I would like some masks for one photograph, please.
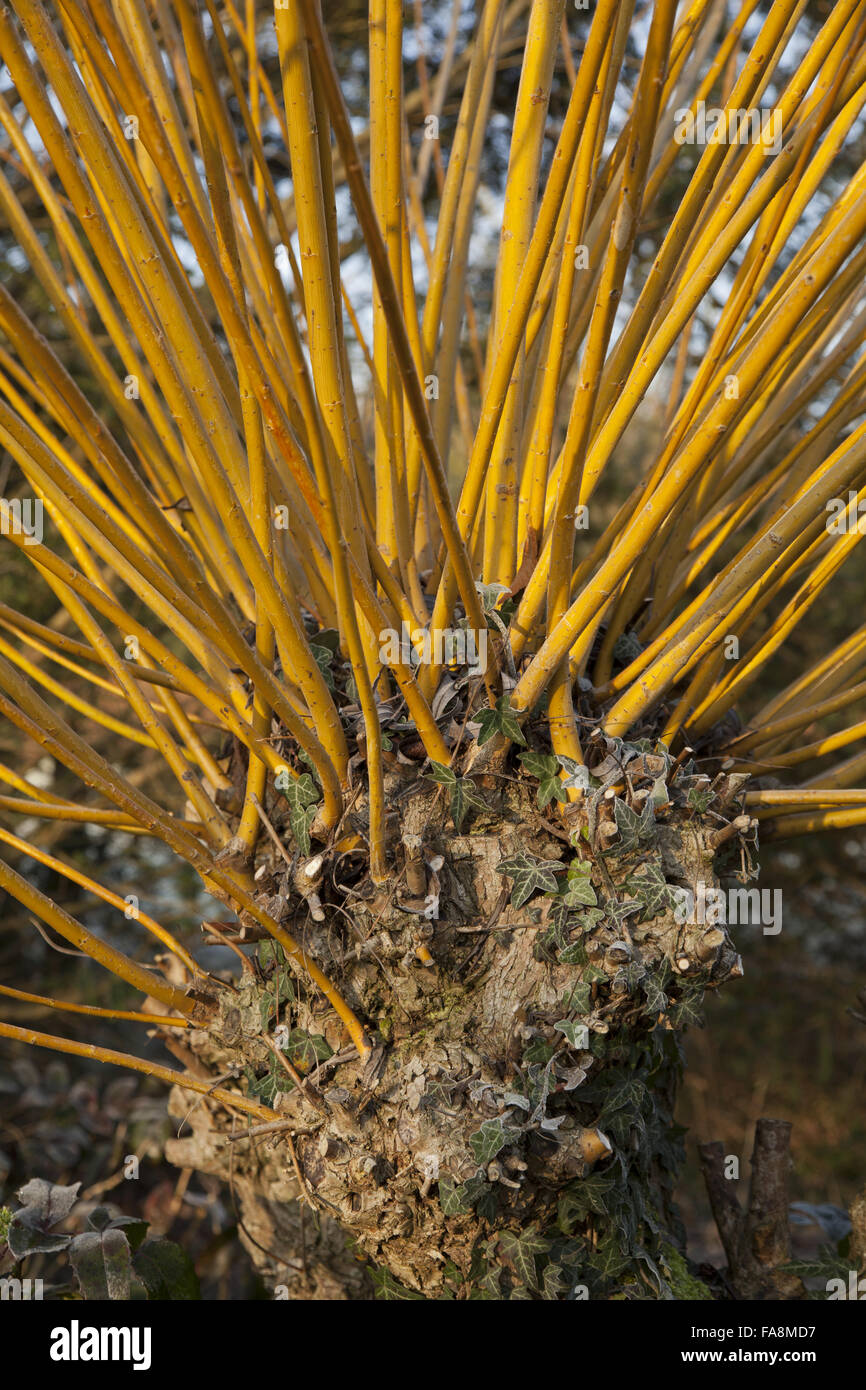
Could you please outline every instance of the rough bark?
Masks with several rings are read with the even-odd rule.
[[[669,1197],[680,1148],[672,1113],[680,1062],[677,1035],[697,1014],[703,992],[742,972],[724,924],[680,921],[671,889],[716,884],[716,858],[738,849],[749,820],[737,816],[740,779],[718,778],[708,807],[695,768],[676,767],[666,756],[608,743],[587,796],[549,817],[538,809],[535,781],[487,776],[477,786],[466,829],[455,831],[447,791],[419,781],[389,787],[403,847],[393,885],[377,890],[346,855],[331,857],[315,885],[324,920],[314,921],[276,857],[261,883],[269,903],[332,977],[357,1013],[376,1028],[373,1056],[359,1060],[334,1014],[295,976],[289,993],[273,951],[221,999],[213,1027],[187,1037],[192,1052],[215,1074],[236,1070],[292,1123],[283,1134],[230,1142],[226,1134],[240,1122],[201,1105],[168,1153],[175,1163],[219,1173],[233,1184],[252,1256],[269,1280],[296,1286],[295,1296],[329,1296],[328,1287],[365,1296],[357,1257],[344,1255],[337,1227],[374,1270],[380,1292],[398,1297],[666,1297],[687,1274],[676,1249],[677,1225]],[[316,1211],[321,1224],[298,1273],[297,1196]],[[277,1017],[291,1031],[286,1056],[305,1080],[299,1089],[272,1051]],[[535,887],[521,903],[520,870],[502,871],[508,861],[535,867]],[[175,1113],[187,1113],[189,1102],[175,1098]]]
[[[791,1259],[789,1216],[789,1192],[791,1124],[782,1120],[760,1119],[756,1127],[748,1205],[743,1211],[725,1174],[725,1156],[722,1143],[716,1142],[700,1145],[701,1162],[713,1213],[728,1261],[726,1277],[736,1297],[745,1300],[781,1300],[803,1298],[805,1290],[801,1280],[783,1268]]]

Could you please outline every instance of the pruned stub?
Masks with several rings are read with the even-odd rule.
[[[402,860],[392,885],[376,888],[361,874],[352,883],[324,874],[319,892],[323,921],[295,914],[291,927],[370,1030],[374,1052],[360,1059],[335,1014],[267,942],[256,967],[225,1000],[218,1023],[184,1039],[214,1075],[232,1071],[291,1125],[275,1134],[229,1139],[249,1123],[174,1093],[173,1114],[189,1118],[168,1152],[174,1163],[230,1177],[257,1233],[246,1244],[272,1283],[299,1278],[297,1256],[276,1218],[282,1204],[300,1199],[320,1214],[319,1237],[337,1223],[371,1265],[404,1288],[431,1298],[482,1279],[501,1290],[539,1290],[545,1266],[555,1259],[560,1298],[582,1277],[600,1297],[631,1276],[645,1278],[644,1257],[663,1279],[660,1251],[677,1227],[669,1196],[679,1153],[672,1112],[680,1061],[678,1034],[698,1017],[704,992],[743,972],[725,925],[684,920],[682,889],[718,885],[719,856],[748,874],[750,825],[738,812],[742,780],[728,779],[700,798],[691,793],[707,779],[643,753],[620,796],[600,782],[553,818],[538,809],[533,783],[514,778],[457,832],[444,795],[420,783],[400,806]],[[598,1251],[612,1233],[623,1247],[625,1265],[599,1269]],[[535,1253],[528,1261],[509,1259],[512,1237],[534,1232]],[[643,1207],[628,1230],[616,1212],[640,1188]],[[277,866],[267,887],[271,907],[281,891]]]

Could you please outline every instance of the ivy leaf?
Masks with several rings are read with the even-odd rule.
[[[521,755],[521,763],[528,773],[539,780],[537,795],[538,806],[543,809],[554,799],[563,804],[568,800],[564,782],[559,775],[559,760],[553,755],[549,755],[530,750]]]
[[[310,848],[310,826],[315,818],[319,794],[312,777],[308,772],[296,779],[282,773],[277,780],[277,786],[288,802],[290,824],[293,836],[301,854],[308,855]]]
[[[277,1097],[281,1093],[294,1089],[294,1083],[282,1067],[274,1064],[264,1076],[258,1078],[250,1066],[244,1067],[244,1074],[247,1080],[248,1094],[261,1099],[268,1105],[273,1106]]]
[[[689,809],[701,815],[705,813],[716,798],[714,792],[705,787],[693,786],[687,792],[687,805]]]
[[[431,760],[431,770],[423,775],[441,785],[452,787],[456,784],[457,778],[455,772],[449,767],[445,765]]]
[[[522,1060],[525,1065],[536,1064],[546,1065],[554,1055],[555,1049],[553,1045],[547,1042],[540,1036],[531,1040],[522,1054]]]
[[[618,930],[624,921],[630,916],[640,911],[641,904],[636,901],[630,901],[607,899],[604,908],[605,916]]]
[[[29,1181],[17,1192],[17,1198],[25,1205],[13,1215],[9,1224],[6,1239],[10,1251],[17,1260],[34,1253],[54,1253],[67,1247],[72,1239],[70,1235],[50,1234],[50,1228],[67,1217],[78,1197],[80,1183],[66,1186],[51,1183],[43,1179],[36,1178]]]
[[[287,1044],[282,1050],[288,1052],[291,1061],[298,1070],[305,1071],[312,1069],[318,1062],[326,1060],[333,1055],[331,1048],[323,1036],[311,1034],[300,1028],[293,1028],[289,1034]]]
[[[326,684],[331,691],[335,690],[335,682],[332,669],[334,654],[328,647],[311,641],[310,650],[321,672]]]
[[[648,973],[642,982],[644,993],[646,998],[645,1013],[651,1016],[655,1016],[666,1011],[668,1004],[668,999],[657,973]]]
[[[497,700],[495,709],[486,707],[478,713],[478,722],[480,726],[477,744],[482,745],[497,734],[501,734],[515,744],[526,745],[526,740],[521,730],[516,714],[510,707],[510,698],[508,694],[504,694]]]
[[[703,1000],[703,990],[699,988],[697,990],[689,991],[680,996],[671,1006],[669,1012],[670,1018],[675,1028],[683,1028],[691,1025],[702,1026],[703,1022],[702,1008]]]
[[[598,779],[594,778],[586,765],[580,764],[564,755],[556,755],[556,759],[559,765],[567,774],[562,784],[566,789],[571,788],[580,790],[586,794],[600,785]]]
[[[125,1233],[115,1227],[102,1231],[88,1231],[76,1236],[69,1245],[69,1257],[84,1300],[129,1301],[132,1267],[132,1255]]]
[[[455,828],[459,831],[468,808],[484,811],[487,809],[487,804],[477,792],[474,780],[470,778],[458,778],[451,790],[451,811]]]
[[[149,1300],[196,1301],[201,1298],[199,1282],[191,1258],[178,1244],[162,1237],[155,1237],[147,1240],[136,1252],[133,1258],[133,1265],[136,1273],[146,1288]]]
[[[571,1046],[576,1049],[585,1050],[588,1043],[588,1029],[586,1025],[564,1019],[555,1022],[554,1027],[564,1035]]]
[[[655,807],[659,808],[670,804],[671,799],[669,793],[667,784],[666,775],[664,773],[654,780],[650,795],[650,799]]]
[[[444,1216],[455,1216],[468,1213],[479,1201],[490,1186],[479,1174],[463,1183],[456,1184],[446,1176],[440,1178],[438,1185],[439,1200]]]
[[[608,1214],[608,1198],[615,1181],[614,1177],[608,1173],[591,1173],[587,1177],[575,1181],[568,1186],[560,1197],[558,1208],[557,1223],[563,1234],[569,1235],[576,1224],[590,1214],[604,1216]]]
[[[629,875],[626,880],[626,889],[641,905],[641,921],[654,917],[665,911],[669,907],[675,907],[677,900],[676,895],[672,886],[668,884],[661,869],[657,864],[648,863],[641,866],[640,872]]]
[[[566,904],[570,907],[587,906],[592,907],[596,906],[598,899],[590,879],[591,871],[591,866],[583,861],[576,861],[568,870],[568,882],[563,897]]]
[[[424,1301],[424,1295],[400,1284],[387,1268],[372,1270],[375,1299],[385,1301]]]
[[[647,798],[640,815],[634,811],[620,798],[616,798],[614,804],[615,821],[620,834],[620,848],[623,853],[627,853],[637,848],[642,842],[651,838],[655,832],[654,808],[651,798]]]
[[[565,1010],[584,1014],[589,1012],[591,1007],[591,984],[585,980],[580,980],[574,984],[563,998],[562,1005]]]
[[[425,776],[437,783],[448,788],[450,792],[450,804],[452,817],[455,827],[459,831],[466,813],[470,807],[483,811],[487,809],[486,803],[478,794],[474,780],[470,778],[459,778],[450,767],[431,761],[431,769]]]
[[[557,892],[557,882],[556,873],[563,870],[565,866],[562,862],[541,860],[522,852],[500,861],[496,869],[498,873],[509,876],[512,880],[511,905],[516,908],[520,906],[537,892],[548,894]]]
[[[628,631],[620,634],[615,641],[612,654],[615,661],[626,667],[643,653],[643,647],[635,631]]]
[[[498,1246],[500,1255],[527,1287],[534,1290],[539,1289],[536,1258],[544,1254],[549,1250],[551,1242],[532,1230],[520,1233],[506,1231],[500,1232]]]
[[[481,1299],[501,1301],[503,1296],[500,1283],[503,1270],[503,1266],[490,1264],[477,1285],[473,1286],[473,1296]],[[475,1289],[479,1290],[476,1295]]]
[[[561,1295],[569,1289],[571,1283],[566,1279],[564,1269],[560,1264],[548,1263],[544,1269],[542,1279],[542,1297],[546,1300],[559,1300]]]
[[[616,1278],[628,1266],[628,1258],[622,1251],[616,1235],[612,1235],[595,1249],[588,1257],[588,1264],[604,1279],[610,1281]]]
[[[503,1147],[515,1143],[521,1133],[520,1128],[504,1124],[501,1118],[484,1120],[480,1129],[469,1137],[469,1146],[479,1167],[485,1168],[493,1160]]]

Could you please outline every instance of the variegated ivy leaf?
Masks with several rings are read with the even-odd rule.
[[[521,1131],[518,1127],[506,1125],[501,1118],[484,1120],[480,1129],[470,1136],[469,1145],[475,1160],[479,1166],[485,1168],[506,1145],[513,1144],[520,1137]]]
[[[651,798],[647,798],[640,815],[634,811],[620,798],[616,798],[614,804],[615,821],[620,834],[619,848],[621,852],[627,853],[639,847],[641,843],[651,839],[655,832],[654,807]]]
[[[605,902],[604,909],[605,915],[611,924],[619,928],[628,917],[640,911],[641,905],[636,901],[617,901],[610,899]]]
[[[478,794],[474,780],[470,778],[458,778],[453,786],[451,794],[451,807],[452,817],[455,827],[459,831],[467,811],[471,808],[483,811],[487,810],[487,805],[483,798]]]
[[[641,866],[639,870],[627,877],[626,882],[627,891],[640,903],[642,919],[651,918],[677,905],[677,897],[674,887],[668,884],[660,867],[656,864],[646,863]]]
[[[537,778],[539,782],[537,797],[539,808],[544,809],[553,798],[562,803],[568,801],[564,783],[559,776],[559,763],[555,756],[529,750],[522,754],[520,759],[523,766],[530,775]]]
[[[333,691],[335,687],[334,677],[331,669],[334,657],[333,653],[330,649],[315,642],[310,642],[310,649],[329,689]]]
[[[431,769],[425,776],[450,790],[450,808],[455,827],[459,832],[467,811],[471,808],[486,810],[486,803],[478,793],[473,778],[459,778],[452,769],[440,763],[431,762]]]
[[[311,775],[305,772],[298,778],[293,778],[287,773],[280,773],[276,783],[277,789],[281,791],[288,804],[290,826],[298,848],[303,855],[308,855],[310,848],[310,827],[315,817],[318,806],[319,793]]]
[[[456,783],[457,779],[455,772],[449,767],[443,764],[431,761],[430,771],[424,774],[428,778],[438,784],[451,787]]]
[[[292,1062],[297,1069],[304,1071],[312,1069],[318,1062],[326,1060],[332,1056],[332,1050],[323,1035],[311,1034],[300,1028],[293,1028],[290,1032],[287,1040],[282,1046],[282,1050],[288,1052]]]
[[[440,1205],[445,1216],[456,1216],[468,1213],[480,1199],[489,1185],[479,1174],[458,1185],[450,1177],[444,1176],[439,1179],[438,1190]]]
[[[661,807],[670,804],[670,797],[667,784],[666,776],[662,773],[653,783],[650,795],[650,799],[655,807]]]
[[[486,707],[479,711],[477,718],[479,726],[478,744],[482,745],[497,734],[501,734],[513,743],[525,745],[526,741],[519,724],[516,714],[510,707],[510,696],[506,693],[497,700],[495,709]]]
[[[569,868],[567,885],[562,899],[568,907],[592,907],[596,906],[598,899],[590,878],[591,872],[591,865],[583,861],[576,860]]]
[[[475,586],[481,602],[482,609],[486,616],[490,616],[496,609],[498,603],[502,596],[510,592],[509,586],[497,582],[486,584],[476,581]]]
[[[564,1035],[571,1046],[578,1050],[586,1050],[589,1036],[587,1026],[570,1020],[562,1019],[555,1023],[554,1027]],[[589,987],[586,987],[586,999],[584,1004],[577,1003],[574,1006],[578,1012],[586,1012],[589,1007]],[[577,986],[572,994],[576,992]]]
[[[708,788],[692,786],[687,793],[687,804],[689,809],[699,814],[704,814],[715,799],[715,793]]]
[[[500,861],[496,868],[497,872],[512,878],[511,905],[516,908],[520,906],[536,893],[552,894],[557,891],[557,872],[561,872],[566,866],[561,862],[541,860],[522,852]]]
[[[523,1232],[502,1231],[499,1236],[498,1249],[501,1257],[528,1288],[535,1290],[539,1288],[536,1258],[546,1254],[552,1242],[531,1229]]]

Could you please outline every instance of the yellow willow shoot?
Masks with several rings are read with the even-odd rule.
[[[375,1030],[344,962],[363,959],[349,906],[404,913],[412,944],[399,966],[436,974],[439,899],[412,809],[423,793],[468,844],[481,809],[496,817],[503,786],[527,778],[509,745],[522,738],[578,816],[586,800],[573,764],[599,765],[602,735],[665,740],[675,759],[698,734],[708,763],[778,773],[784,787],[751,786],[746,805],[785,834],[863,823],[864,754],[832,759],[864,734],[866,635],[838,630],[795,676],[780,664],[802,630],[819,631],[834,590],[857,564],[866,457],[863,411],[866,241],[866,166],[856,158],[866,87],[864,4],[598,0],[588,14],[559,0],[493,0],[452,8],[435,73],[418,3],[414,36],[400,0],[371,0],[349,80],[318,0],[280,2],[265,16],[252,0],[24,0],[0,13],[0,54],[10,75],[0,111],[0,345],[3,602],[0,606],[0,708],[13,732],[0,769],[0,840],[118,909],[124,899],[44,846],[80,824],[162,841],[238,919],[237,952],[266,932],[365,1059]],[[110,971],[188,1018],[209,1007],[113,949],[4,866],[0,883]],[[137,921],[208,990],[191,947],[142,913]],[[3,1025],[1,1035],[63,1049],[64,1041]],[[216,1099],[261,1118],[274,1112],[225,1091]],[[99,1050],[91,1053],[176,1081],[177,1074]],[[53,760],[51,791],[29,779],[40,757]],[[61,1008],[58,1000],[6,987],[9,998]],[[815,758],[818,770],[800,787],[794,768]]]

